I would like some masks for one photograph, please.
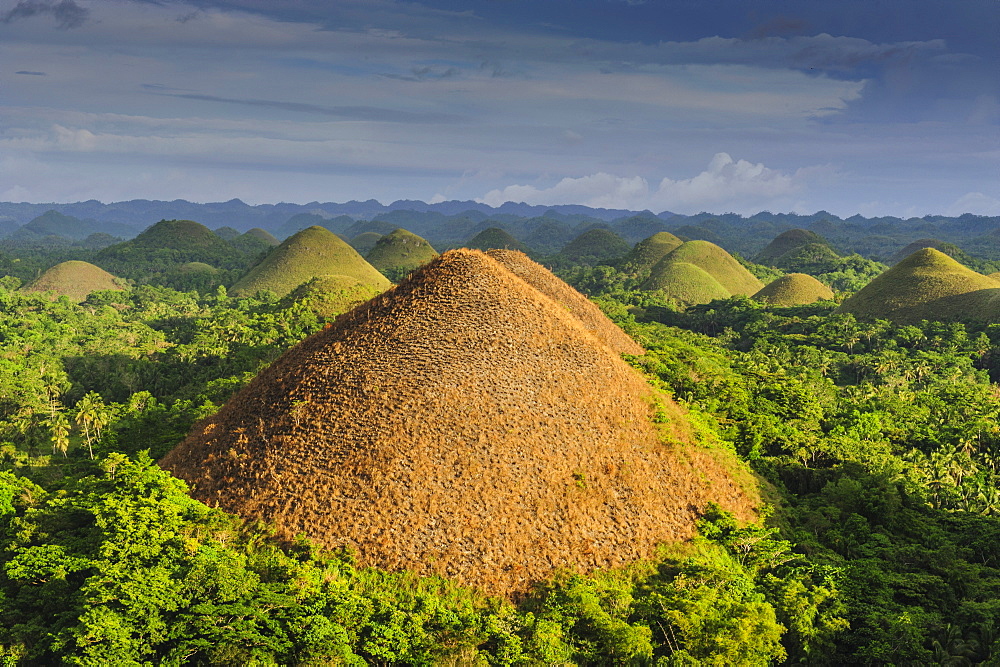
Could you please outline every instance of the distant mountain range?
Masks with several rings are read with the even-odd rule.
[[[779,234],[792,229],[808,230],[824,238],[836,251],[885,260],[914,240],[954,243],[971,256],[986,259],[1000,259],[1000,217],[965,215],[955,217],[931,215],[907,219],[892,217],[865,218],[857,215],[844,219],[823,210],[809,215],[761,212],[751,216],[703,213],[688,216],[675,213],[592,208],[578,205],[538,206],[511,202],[496,208],[472,201],[451,201],[429,204],[421,201],[403,200],[386,205],[374,200],[341,203],[275,204],[250,205],[238,199],[223,202],[200,204],[183,200],[167,201],[136,200],[106,204],[96,201],[59,204],[0,203],[0,243],[6,245],[70,243],[103,248],[115,239],[130,239],[160,220],[193,220],[213,229],[228,227],[241,233],[259,227],[282,239],[310,226],[320,225],[349,239],[367,231],[383,234],[402,227],[428,240],[439,250],[468,243],[478,232],[498,227],[541,254],[558,252],[570,241],[590,229],[609,228],[631,244],[665,230],[687,240],[706,240],[748,257],[754,256]]]

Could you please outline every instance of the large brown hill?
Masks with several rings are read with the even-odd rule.
[[[515,250],[493,249],[486,253],[530,285],[563,306],[581,322],[585,328],[618,353],[640,355],[644,353],[644,349],[612,322],[593,302],[559,278],[546,268],[532,260],[523,253]]]
[[[190,483],[194,497],[252,519],[272,521],[285,539],[303,533],[329,548],[349,546],[362,564],[444,575],[495,594],[513,594],[560,568],[582,570],[617,566],[652,555],[657,544],[691,537],[698,509],[713,500],[747,518],[755,501],[717,458],[721,453],[684,443],[690,427],[677,405],[654,392],[635,371],[593,336],[566,310],[480,251],[456,250],[440,256],[393,289],[356,308],[283,355],[164,458],[161,465]],[[656,411],[667,426],[652,423]]]

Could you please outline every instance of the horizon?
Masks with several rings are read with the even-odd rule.
[[[472,201],[497,207],[505,202],[677,213],[779,211],[802,215],[825,210],[839,217],[1000,215],[1000,42],[1000,14],[989,0],[957,4],[926,0],[896,6],[851,0],[834,6],[778,0],[755,3],[630,0],[468,1],[346,0],[336,3],[302,0],[290,8],[247,0],[0,0],[0,81],[6,93],[0,111],[0,200],[37,204],[145,200],[214,203],[237,199],[255,206],[277,202]]]

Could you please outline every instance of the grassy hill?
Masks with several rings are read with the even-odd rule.
[[[94,257],[94,263],[118,275],[143,279],[152,273],[161,273],[188,262],[201,262],[223,269],[234,269],[244,266],[247,261],[245,254],[238,250],[200,223],[188,220],[163,220],[153,225],[131,240],[109,246],[99,251]]]
[[[669,232],[658,232],[636,244],[633,249],[627,253],[620,265],[623,271],[630,273],[641,273],[649,270],[661,259],[670,252],[682,245],[683,241]]]
[[[465,247],[486,251],[494,249],[506,249],[519,251],[523,253],[527,253],[531,251],[526,245],[518,240],[505,230],[497,227],[490,227],[481,231],[470,239],[465,245]]]
[[[368,254],[375,246],[377,242],[384,235],[370,231],[361,233],[350,239],[349,244],[363,256]]]
[[[754,263],[781,268],[776,261],[781,257],[804,246],[817,245],[828,247],[828,243],[818,234],[812,231],[801,229],[792,229],[781,233],[776,237],[759,253],[753,259]]]
[[[949,256],[933,248],[924,248],[912,254],[873,280],[865,287],[843,302],[836,312],[851,313],[860,319],[887,319],[900,323],[918,322],[923,319],[940,320],[982,320],[991,321],[1000,319],[996,301],[1000,296],[1000,283],[965,267]]]
[[[834,295],[830,288],[809,275],[800,273],[793,273],[781,277],[768,284],[753,296],[755,300],[779,307],[786,307],[809,304],[819,300],[833,299]]]
[[[726,251],[711,242],[701,240],[687,241],[663,257],[651,269],[649,278],[641,285],[641,289],[648,291],[661,291],[673,298],[690,303],[705,303],[706,301],[695,301],[689,300],[700,295],[718,294],[717,284],[726,292],[725,296],[756,294],[764,285]],[[674,270],[669,267],[675,264],[685,264],[699,268],[702,272],[694,272],[689,266]],[[683,280],[693,280],[690,287],[681,292]],[[712,281],[706,281],[703,273],[712,278]]]
[[[927,238],[914,241],[905,246],[892,255],[886,262],[891,266],[897,264],[916,252],[925,248],[933,248],[961,262],[965,261],[967,257],[963,251],[956,244],[949,243],[936,239]]]
[[[369,263],[381,272],[388,275],[392,278],[398,278],[412,270],[427,263],[439,255],[437,251],[424,239],[404,229],[396,229],[380,238],[366,256]]]
[[[709,273],[699,266],[685,262],[672,262],[659,268],[641,287],[647,291],[658,291],[667,299],[686,305],[708,303],[714,300],[728,298],[733,295]]]
[[[189,484],[197,500],[276,526],[279,539],[304,534],[327,548],[350,548],[360,565],[440,575],[496,595],[515,596],[556,571],[572,572],[622,566],[653,555],[661,544],[693,537],[700,507],[713,500],[742,518],[750,517],[759,497],[748,476],[734,477],[733,455],[725,448],[695,447],[691,424],[671,398],[657,393],[619,355],[593,337],[571,313],[482,252],[456,249],[413,272],[402,284],[344,315],[286,353],[204,422],[159,463]]]
[[[600,228],[595,228],[582,233],[563,247],[559,254],[566,259],[576,262],[592,264],[601,263],[620,258],[632,249],[627,242],[611,230]]]
[[[352,277],[364,284],[380,290],[388,289],[390,282],[370,265],[352,248],[337,236],[323,227],[313,226],[294,234],[272,250],[268,255],[234,284],[229,292],[235,296],[251,296],[260,291],[269,291],[281,297],[286,295],[300,285],[318,276],[331,275],[342,275]]]
[[[292,290],[282,301],[282,305],[287,306],[294,302],[306,303],[319,317],[330,318],[350,310],[354,307],[376,296],[383,291],[382,287],[364,283],[356,278],[343,275],[326,275],[315,277]]]
[[[84,301],[91,292],[99,290],[121,290],[125,288],[124,282],[100,268],[87,262],[75,260],[71,260],[55,265],[47,270],[35,280],[24,287],[26,292],[45,292],[50,291],[59,296],[66,296],[77,302]]]

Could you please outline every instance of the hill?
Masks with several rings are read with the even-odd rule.
[[[641,286],[644,290],[661,292],[666,299],[685,305],[690,305],[708,303],[714,300],[728,298],[733,295],[709,273],[700,267],[686,262],[672,262],[662,267]]]
[[[923,319],[936,320],[949,320],[962,319],[991,321],[998,319],[997,300],[1000,296],[1000,283],[963,266],[954,259],[933,248],[925,248],[914,253],[874,279],[865,287],[843,302],[836,312],[851,313],[860,319],[887,319],[900,323],[918,322]]]
[[[825,239],[815,232],[803,229],[792,229],[781,233],[776,237],[759,253],[754,257],[753,261],[758,264],[778,267],[777,260],[788,253],[809,245],[816,244],[829,247]]]
[[[523,243],[518,240],[505,230],[497,227],[490,227],[481,231],[470,239],[465,245],[465,247],[486,251],[494,249],[505,249],[519,251],[523,253],[530,252],[529,248]]]
[[[582,233],[563,247],[559,254],[568,259],[576,262],[593,263],[620,258],[632,249],[626,241],[609,229],[601,228],[595,228]]]
[[[376,243],[383,235],[376,232],[364,232],[350,239],[349,244],[363,256],[368,254],[374,248]]]
[[[916,252],[925,248],[933,248],[961,262],[967,258],[964,252],[957,246],[937,239],[926,238],[914,241],[905,246],[892,255],[886,262],[891,266],[897,264]]]
[[[500,264],[543,294],[562,306],[576,318],[586,329],[619,354],[642,355],[644,350],[607,317],[592,301],[563,281],[543,266],[535,262],[519,251],[495,249],[486,253]]]
[[[323,227],[313,226],[298,232],[273,249],[268,255],[234,284],[229,292],[235,296],[251,296],[261,291],[269,291],[282,298],[300,285],[318,276],[329,275],[342,275],[351,277],[380,291],[389,287],[389,281],[370,265],[352,248],[337,236]]]
[[[47,270],[35,280],[24,287],[26,292],[43,292],[50,291],[58,295],[64,295],[77,302],[84,301],[91,292],[99,290],[124,290],[124,283],[111,274],[96,266],[87,262],[75,260],[71,260],[55,265]]]
[[[710,242],[701,240],[692,240],[684,243],[666,255],[652,267],[649,277],[639,288],[649,291],[663,291],[669,296],[676,294],[675,298],[690,303],[702,303],[706,301],[691,301],[681,297],[681,293],[675,290],[683,288],[684,281],[690,279],[694,280],[690,289],[685,290],[690,298],[702,294],[717,293],[716,283],[727,292],[726,296],[755,294],[763,287],[763,283],[755,277],[734,258],[720,247]],[[705,280],[702,273],[693,271],[687,266],[677,270],[670,270],[671,265],[679,263],[688,264],[698,268],[713,279],[714,283]]]
[[[670,252],[682,245],[683,241],[669,232],[658,232],[636,244],[634,248],[625,256],[621,263],[622,270],[633,274],[650,270],[659,260]]]
[[[439,255],[437,251],[424,239],[404,229],[399,228],[380,238],[366,256],[369,263],[384,274],[388,273],[395,277],[399,274],[404,274],[427,263]]]
[[[298,286],[282,300],[281,305],[286,307],[293,302],[305,302],[319,317],[330,318],[350,310],[354,307],[378,295],[384,289],[363,282],[353,277],[342,275],[325,275],[316,277]]]
[[[771,282],[754,295],[753,299],[775,306],[784,307],[809,304],[819,300],[826,300],[833,299],[834,295],[831,289],[810,275],[799,273],[793,273],[781,277]]]
[[[280,244],[277,238],[269,232],[260,228],[253,228],[228,241],[231,245],[247,255],[256,256]]]
[[[245,255],[200,223],[188,220],[163,220],[151,226],[131,240],[109,246],[97,252],[94,258],[94,263],[118,275],[145,279],[150,273],[161,273],[188,262],[201,262],[223,269],[238,268],[246,263]]]
[[[161,465],[189,483],[195,498],[246,517],[273,522],[283,539],[302,533],[330,548],[349,547],[362,565],[437,574],[502,595],[514,595],[558,569],[584,571],[621,565],[652,555],[659,543],[692,537],[699,508],[713,500],[747,518],[756,499],[714,456],[733,456],[687,444],[691,437],[686,417],[670,399],[654,393],[637,372],[585,330],[571,314],[480,251],[460,250],[446,253],[415,272],[400,285],[344,315],[279,358],[163,459]],[[669,426],[656,428],[651,421],[655,406]]]

